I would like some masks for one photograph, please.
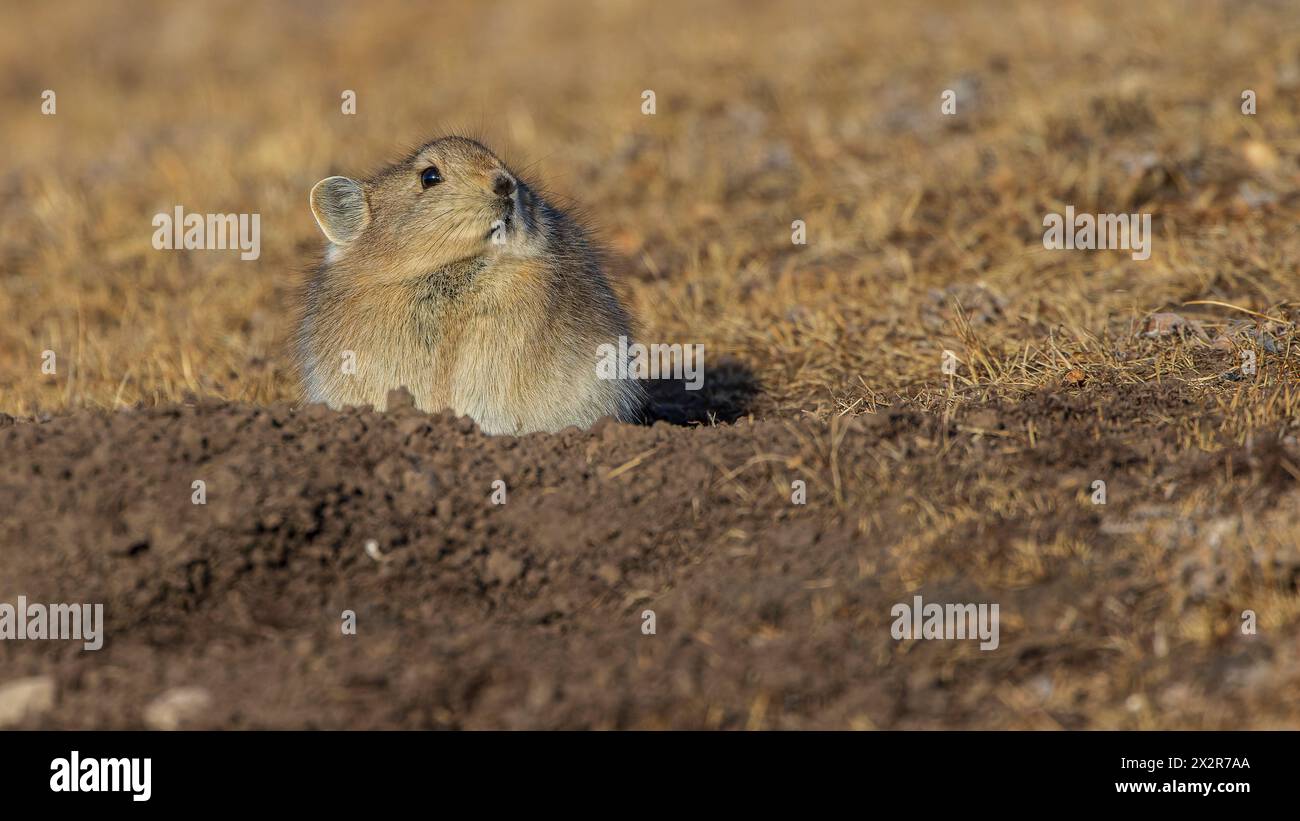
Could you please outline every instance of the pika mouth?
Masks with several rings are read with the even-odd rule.
[[[521,189],[516,189],[512,196],[502,201],[499,214],[493,219],[484,239],[502,243],[509,236],[519,231],[526,232],[529,227],[529,219],[522,198]]]
[[[503,212],[492,221],[483,239],[501,244],[514,230],[516,223],[516,216],[513,208]]]

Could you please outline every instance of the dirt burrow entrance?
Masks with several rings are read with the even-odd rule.
[[[1122,404],[1103,394],[1043,395],[1010,407],[979,407],[953,418],[897,411],[832,422],[772,420],[711,427],[599,425],[594,430],[515,438],[482,436],[469,420],[401,408],[389,413],[215,403],[59,416],[44,422],[1,420],[0,602],[103,602],[105,646],[91,653],[72,641],[0,641],[0,684],[35,676],[54,697],[16,713],[11,726],[89,728],[172,726],[229,728],[672,727],[700,728],[1133,727],[1297,726],[1300,669],[1294,614],[1300,559],[1294,548],[1297,450],[1284,436],[1214,453],[1182,448],[1174,420],[1212,412],[1171,387],[1128,391]],[[922,601],[999,604],[999,646],[982,651],[977,640],[899,641],[890,636],[896,604]],[[1258,614],[1258,634],[1241,634],[1241,611]],[[1093,504],[1094,481],[1106,481],[1107,504]],[[344,611],[355,613],[356,635],[344,635]]]

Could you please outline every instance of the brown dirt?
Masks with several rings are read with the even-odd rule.
[[[76,642],[0,641],[0,667],[10,676],[51,675],[59,693],[53,710],[20,726],[103,728],[149,726],[145,707],[174,688],[201,687],[210,697],[182,726],[227,728],[370,727],[1252,727],[1296,725],[1300,648],[1269,603],[1295,600],[1300,558],[1282,537],[1300,521],[1295,438],[1170,457],[1176,424],[1134,424],[1134,418],[1208,418],[1213,412],[1173,386],[1135,386],[1119,404],[1105,387],[1039,395],[1012,406],[974,406],[953,419],[904,409],[825,423],[759,420],[714,427],[600,425],[590,432],[486,438],[467,420],[403,409],[387,414],[214,402],[6,422],[0,433],[4,600],[104,602],[108,637],[103,650],[85,653]],[[1001,646],[983,653],[971,642],[899,642],[890,638],[891,606],[919,594],[927,601],[998,602],[1002,613]],[[1225,533],[1255,547],[1250,555],[1215,551]],[[1258,609],[1261,635],[1241,636],[1239,613]],[[1088,501],[1094,478],[1108,481],[1108,505]],[[807,505],[790,503],[794,479],[808,482]],[[357,636],[342,635],[341,612],[357,613]],[[207,505],[191,504],[193,480],[207,482]],[[509,486],[505,505],[489,501],[497,478]],[[644,610],[656,611],[657,634],[641,632]]]

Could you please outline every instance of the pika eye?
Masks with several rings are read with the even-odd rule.
[[[420,177],[423,189],[426,189],[442,181],[442,178],[436,166],[430,166],[422,172]]]

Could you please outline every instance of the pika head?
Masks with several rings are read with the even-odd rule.
[[[481,144],[463,137],[445,137],[426,144],[401,161],[362,181],[336,175],[319,181],[310,192],[311,211],[331,246],[328,253],[331,262],[350,255],[364,255],[371,271],[399,279],[417,276],[465,259],[496,255],[526,256],[532,249],[529,240],[536,230],[538,199],[499,158]]]

